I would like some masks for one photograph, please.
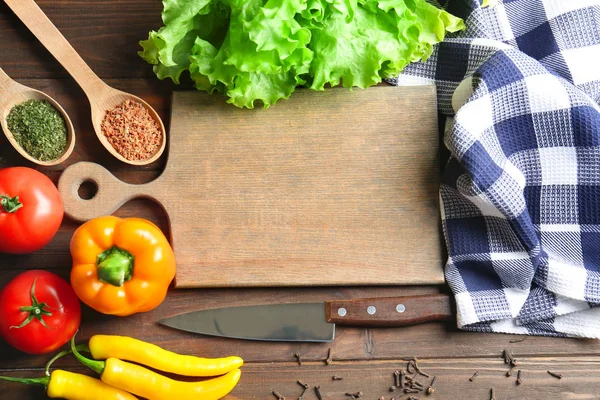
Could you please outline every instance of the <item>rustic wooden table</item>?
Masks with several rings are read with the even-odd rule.
[[[600,345],[599,341],[530,337],[515,343],[516,336],[459,332],[453,323],[431,323],[420,326],[392,329],[338,328],[336,341],[329,344],[300,344],[256,342],[205,337],[174,331],[156,324],[161,318],[201,307],[206,308],[231,305],[422,294],[445,292],[447,287],[345,287],[338,288],[171,290],[165,302],[155,311],[124,318],[106,316],[84,307],[79,341],[98,333],[128,335],[155,343],[173,351],[211,357],[233,354],[242,356],[246,361],[241,382],[227,399],[274,398],[271,390],[276,390],[288,398],[297,398],[303,390],[296,382],[299,378],[312,386],[320,385],[324,399],[344,399],[346,392],[362,391],[366,399],[390,398],[399,392],[389,393],[395,370],[404,368],[406,358],[417,356],[423,369],[437,376],[436,392],[429,399],[489,399],[490,388],[495,388],[496,399],[600,399]],[[157,109],[168,125],[172,83],[157,81],[148,65],[136,55],[139,40],[146,38],[147,32],[160,26],[161,1],[124,0],[112,1],[88,0],[38,0],[39,4],[91,67],[110,85],[143,97]],[[164,166],[164,159],[148,167],[133,169],[112,159],[93,134],[88,105],[83,92],[4,4],[0,3],[0,66],[17,81],[44,91],[57,99],[70,114],[78,134],[77,148],[66,164],[58,167],[40,169],[56,182],[65,167],[78,161],[89,160],[103,164],[121,179],[134,183],[148,182],[156,177]],[[70,270],[69,240],[77,225],[66,219],[51,244],[37,253],[24,256],[0,255],[0,287],[22,271],[30,269],[47,269],[67,278]],[[41,376],[48,356],[27,356],[0,342],[0,374],[23,377]],[[167,230],[166,220],[160,208],[149,202],[140,200],[128,203],[117,212],[117,216],[135,216],[148,218]],[[43,389],[11,383],[0,383],[0,399],[44,399]],[[507,368],[500,356],[504,348],[511,349],[519,360],[523,383],[517,387],[514,377],[505,377]],[[13,150],[2,136],[0,140],[0,168],[18,165],[31,166]],[[59,367],[77,371],[86,371],[70,357],[59,362]],[[560,371],[565,377],[559,380],[547,375],[546,370]],[[334,362],[326,367],[324,361],[331,347]],[[305,362],[299,367],[292,355],[298,351]],[[304,399],[317,399],[312,389]],[[480,374],[472,383],[468,380],[477,370]],[[334,374],[345,378],[339,381],[331,380]]]

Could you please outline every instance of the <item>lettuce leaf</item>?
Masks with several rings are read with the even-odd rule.
[[[211,93],[218,91],[229,97],[228,102],[238,107],[254,108],[257,101],[267,108],[281,99],[289,98],[297,86],[304,85],[314,90],[323,90],[328,86],[337,86],[366,88],[380,82],[384,78],[398,75],[411,62],[424,61],[432,54],[434,44],[441,42],[447,33],[464,29],[464,21],[422,0],[163,0],[162,27],[157,31],[151,31],[147,40],[141,41],[142,50],[138,54],[153,67],[157,77],[179,83],[181,74],[187,71],[198,89]]]

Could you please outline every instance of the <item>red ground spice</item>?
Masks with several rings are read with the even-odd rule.
[[[160,149],[162,141],[162,132],[158,123],[152,118],[145,106],[138,101],[127,100],[120,105],[110,110],[108,110],[101,126],[102,132],[114,149],[126,159],[132,161],[140,161],[145,160],[151,157]]]

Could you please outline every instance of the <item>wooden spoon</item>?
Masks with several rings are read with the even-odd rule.
[[[71,154],[74,148],[75,142],[75,137],[73,125],[69,117],[62,107],[52,98],[44,93],[35,89],[20,84],[13,80],[0,68],[0,125],[5,135],[10,143],[23,157],[32,162],[42,166],[53,166],[61,163],[67,159]],[[22,148],[16,140],[8,127],[7,118],[13,107],[29,100],[46,100],[61,113],[66,123],[67,131],[67,145],[63,154],[58,159],[47,161],[42,161],[33,157]]]
[[[143,100],[136,96],[113,88],[106,84],[95,74],[33,0],[3,0],[16,15],[48,50],[62,65],[76,81],[84,91],[90,103],[92,122],[94,129],[99,140],[112,155],[123,162],[136,166],[146,165],[153,162],[159,158],[165,149],[166,137],[164,125],[156,111]],[[158,124],[161,131],[161,144],[158,151],[148,159],[137,161],[128,160],[116,151],[103,134],[101,129],[101,125],[107,111],[123,103],[126,100],[136,101],[144,105],[152,117]]]

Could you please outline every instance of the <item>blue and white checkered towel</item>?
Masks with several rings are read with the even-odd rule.
[[[411,65],[392,83],[405,84],[424,81],[437,83],[440,112],[448,117],[444,140],[450,154],[440,191],[444,232],[449,254],[446,270],[446,278],[456,298],[459,327],[464,330],[600,338],[600,277],[600,0],[500,0],[494,5],[483,8],[478,0],[449,0],[446,10],[465,19],[467,29],[440,44],[429,62]]]

